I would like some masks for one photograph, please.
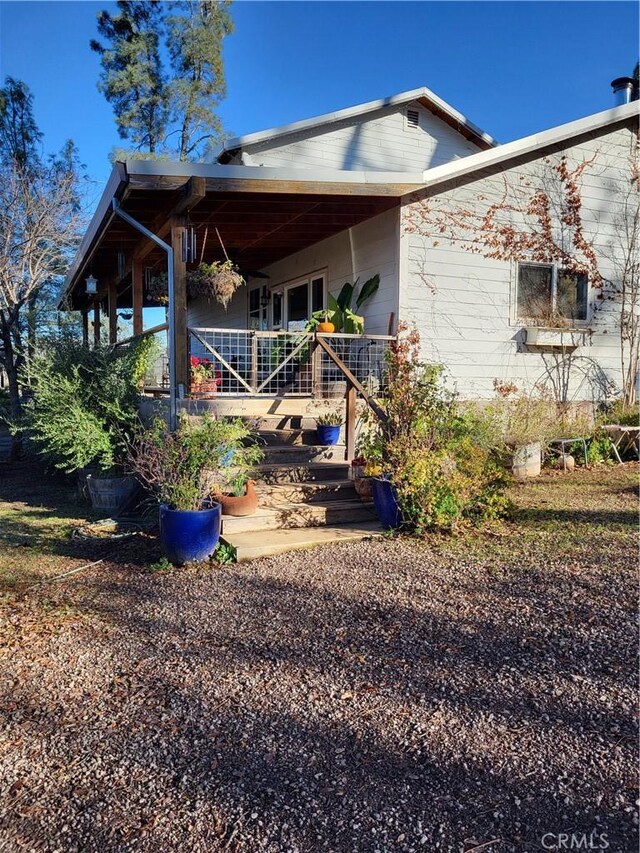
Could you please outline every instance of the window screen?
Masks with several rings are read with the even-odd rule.
[[[541,319],[549,318],[552,314],[553,288],[553,267],[544,265],[520,264],[518,274],[518,287],[517,300],[518,316],[522,318]]]
[[[559,315],[565,318],[577,320],[587,320],[588,280],[586,274],[577,274],[559,269],[557,281],[557,311]]]

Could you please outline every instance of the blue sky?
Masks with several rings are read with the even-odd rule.
[[[638,53],[638,5],[633,2],[287,2],[242,2],[231,8],[237,31],[227,40],[225,50],[228,96],[220,111],[226,130],[236,135],[289,122],[425,85],[503,143],[612,106],[610,80],[632,72]],[[34,92],[36,117],[44,133],[47,151],[59,148],[67,137],[73,137],[99,189],[109,173],[108,152],[118,141],[110,107],[96,89],[100,63],[87,44],[95,34],[96,13],[115,4],[87,2],[0,2],[0,74],[22,78]]]

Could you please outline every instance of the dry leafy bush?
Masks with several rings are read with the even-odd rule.
[[[507,477],[498,454],[491,421],[471,411],[463,412],[444,383],[442,366],[421,362],[419,354],[419,334],[414,330],[401,329],[401,335],[388,354],[388,386],[386,396],[381,402],[386,418],[385,423],[376,422],[368,415],[360,448],[368,463],[377,462],[395,487],[405,530],[418,534],[435,529],[453,529],[465,518],[486,518],[500,516],[507,511],[509,504],[504,494]]]

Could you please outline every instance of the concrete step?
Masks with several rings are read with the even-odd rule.
[[[344,462],[340,463],[331,461],[319,461],[315,462],[287,464],[267,463],[256,466],[256,479],[262,480],[268,484],[313,482],[340,479],[347,479],[349,473],[350,465]]]
[[[264,457],[262,461],[263,464],[271,464],[296,465],[302,463],[328,461],[344,463],[345,459],[345,447],[340,445],[329,446],[321,445],[271,445],[263,448]]]
[[[376,516],[372,504],[365,504],[358,500],[331,500],[313,503],[286,503],[272,507],[259,507],[255,515],[244,517],[222,516],[222,535],[262,530],[305,528],[341,524],[353,524],[358,522],[375,520]]]
[[[257,487],[261,506],[270,506],[276,508],[284,503],[310,503],[347,500],[355,500],[357,496],[353,482],[345,478],[312,482],[278,483],[270,484],[258,483]]]
[[[378,521],[368,521],[348,525],[335,525],[319,527],[273,530],[266,537],[264,531],[242,532],[225,535],[223,540],[236,549],[236,557],[239,562],[266,556],[275,555],[293,550],[304,549],[336,543],[356,541],[381,535],[383,530]]]

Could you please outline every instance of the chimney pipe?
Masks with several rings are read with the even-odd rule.
[[[613,91],[615,106],[620,106],[629,103],[631,100],[631,95],[634,83],[633,78],[625,76],[614,79],[610,84]]]

